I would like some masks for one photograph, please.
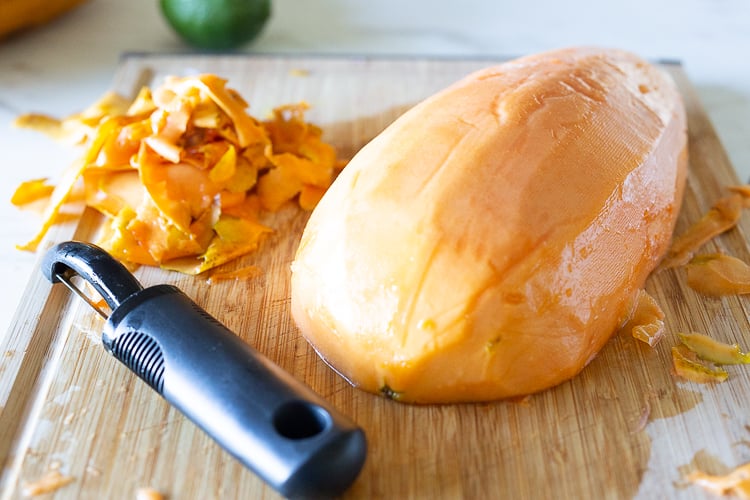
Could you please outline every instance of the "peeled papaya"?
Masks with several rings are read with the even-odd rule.
[[[311,215],[291,267],[291,312],[303,335],[327,363],[357,387],[405,402],[438,403],[493,400],[533,393],[559,384],[577,375],[630,316],[639,291],[668,248],[683,195],[687,164],[686,116],[680,94],[668,74],[627,51],[592,48],[571,48],[525,57],[478,71],[416,105],[360,150],[329,189]]]

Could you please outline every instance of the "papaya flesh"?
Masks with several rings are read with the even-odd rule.
[[[683,195],[687,164],[686,116],[680,94],[667,73],[630,53],[612,49],[570,48],[530,56],[477,71],[413,107],[362,149],[346,167],[311,214],[292,265],[291,313],[304,336],[329,365],[360,389],[387,395],[403,402],[438,403],[494,400],[533,393],[562,383],[580,372],[630,315],[640,288],[667,250]]]

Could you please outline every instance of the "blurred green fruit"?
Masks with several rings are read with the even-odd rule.
[[[198,48],[214,50],[224,50],[236,48],[253,40],[261,31],[270,16],[271,10],[271,0],[160,0],[161,10],[171,26],[185,41]]]

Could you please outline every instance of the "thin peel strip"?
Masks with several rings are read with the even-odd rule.
[[[728,255],[715,253],[716,254],[703,254],[695,256],[685,267],[688,285],[693,289],[705,295],[712,296],[719,296],[743,294],[750,294],[750,266],[742,260]]]

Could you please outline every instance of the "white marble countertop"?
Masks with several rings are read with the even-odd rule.
[[[600,45],[628,49],[651,59],[680,59],[697,90],[741,179],[750,177],[750,3],[746,0],[619,0],[600,2],[581,0],[530,0],[523,2],[420,0],[403,1],[393,0],[274,0],[274,15],[259,39],[243,51],[271,53],[504,56],[520,55],[569,45]],[[56,178],[76,155],[76,151],[54,143],[36,133],[10,127],[16,115],[32,111],[64,116],[84,108],[109,88],[121,53],[129,51],[162,52],[189,51],[166,26],[155,0],[92,0],[50,25],[0,42],[0,163],[4,178],[0,186],[0,275],[5,283],[0,289],[0,339],[7,330],[38,256],[16,250],[14,245],[29,240],[39,223],[38,216],[16,210],[9,201],[15,187],[22,181],[38,177]]]

